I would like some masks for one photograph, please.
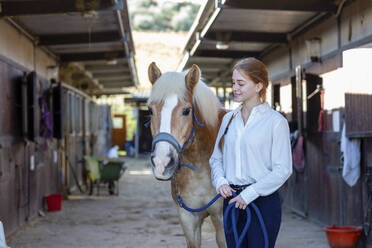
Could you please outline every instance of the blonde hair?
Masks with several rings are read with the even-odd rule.
[[[268,73],[267,68],[261,61],[257,59],[252,57],[247,57],[249,58],[245,58],[238,61],[233,68],[233,70],[237,70],[245,76],[252,80],[255,84],[257,84],[262,83],[263,87],[259,92],[259,96],[262,101],[266,101],[266,93],[268,85]]]

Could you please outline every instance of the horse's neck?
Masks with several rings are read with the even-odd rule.
[[[200,185],[203,187],[210,187],[210,189],[213,189],[211,181],[210,169],[209,164],[209,159],[213,151],[214,146],[215,142],[222,119],[226,111],[224,110],[219,112],[218,125],[214,128],[203,126],[196,126],[195,136],[192,142],[183,155],[183,161],[191,164],[196,167],[195,171],[185,167],[180,170],[172,181],[172,194],[175,201],[176,201],[175,196],[176,194],[180,194],[186,190],[190,190],[193,189],[194,191],[199,188],[194,185]],[[200,121],[200,116],[197,116]]]
[[[201,126],[196,125],[195,136],[189,150],[186,152],[184,157],[189,160],[193,160],[197,159],[206,160],[208,161],[213,151],[219,128],[223,117],[226,111],[224,110],[219,112],[218,123],[215,127]],[[201,119],[199,115],[197,119]]]

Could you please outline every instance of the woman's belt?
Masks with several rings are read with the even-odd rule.
[[[238,185],[230,184],[230,187],[235,190],[240,191],[242,191],[246,188],[252,184],[240,185]]]

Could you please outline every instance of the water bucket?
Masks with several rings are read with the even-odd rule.
[[[354,248],[356,245],[362,230],[360,227],[352,226],[334,226],[330,227],[324,228],[324,232],[325,231],[327,236],[328,242],[331,248]]]
[[[6,243],[4,230],[2,222],[0,220],[0,248],[8,248],[7,244]]]
[[[62,206],[62,194],[50,194],[52,195],[45,196],[46,201],[48,209],[48,211],[60,211]]]

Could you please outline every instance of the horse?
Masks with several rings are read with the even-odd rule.
[[[223,117],[226,112],[214,93],[201,79],[201,71],[197,65],[193,65],[188,72],[161,72],[153,61],[148,68],[148,76],[152,86],[151,93],[147,103],[149,109],[151,133],[154,139],[161,136],[153,146],[151,156],[152,172],[157,180],[171,180],[171,192],[173,200],[178,206],[178,215],[186,240],[188,248],[201,247],[201,228],[204,218],[210,216],[216,231],[216,241],[219,248],[226,247],[223,226],[222,206],[223,202],[221,198],[205,210],[196,213],[185,210],[179,203],[178,197],[182,197],[183,202],[188,206],[194,208],[199,208],[205,205],[217,194],[211,180],[211,172],[209,164],[209,159],[212,153],[219,128]],[[179,166],[185,161],[187,166]]]

